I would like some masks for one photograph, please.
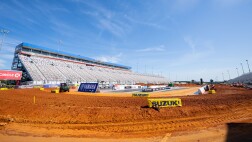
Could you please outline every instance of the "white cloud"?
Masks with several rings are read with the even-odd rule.
[[[192,39],[191,37],[187,36],[188,37],[184,37],[184,40],[192,50],[193,53],[195,53],[196,48],[196,44],[195,43]]]
[[[168,30],[168,28],[167,27],[157,23],[153,22],[141,21],[128,16],[129,15],[124,15],[125,18],[130,22],[143,25],[149,26],[157,29],[164,30]],[[171,17],[167,16],[163,18],[159,21],[163,21],[167,19],[171,19],[169,18]]]
[[[0,52],[5,53],[3,54],[14,53],[15,49],[15,46],[19,44],[20,43],[14,44],[15,43],[11,44],[4,43],[0,50]]]
[[[110,10],[101,5],[101,4],[94,1],[90,2],[91,1],[78,1],[78,2],[83,4],[93,9],[95,12],[92,12],[90,13],[90,11],[88,11],[89,14],[94,14],[95,13],[95,16],[99,16],[99,18],[103,17],[104,18],[111,19],[113,17],[114,13]],[[86,14],[88,14],[84,12],[85,11],[81,11],[83,12]]]
[[[171,63],[171,66],[180,66],[187,65],[195,63],[199,63],[201,61],[206,59],[207,60],[211,60],[211,58],[206,58],[209,56],[214,53],[215,49],[211,42],[208,40],[196,40],[193,38],[189,36],[183,38],[185,42],[192,51],[193,52],[185,52],[185,54],[181,54],[175,61]]]
[[[6,54],[10,53],[13,54],[16,46],[22,42],[16,39],[10,38],[7,36],[4,40],[2,45],[2,47],[0,43],[1,48],[0,52],[2,52],[2,54],[5,53],[3,54],[8,53]]]
[[[121,37],[125,35],[131,30],[131,26],[126,22],[123,21],[125,21],[120,15],[116,15],[112,12],[109,14],[105,14],[101,16],[97,16],[96,19],[98,22],[98,23],[97,27],[102,30],[106,31],[116,36],[117,37]],[[105,15],[107,16],[104,16]]]
[[[13,59],[14,55],[15,54],[3,54],[5,55],[1,55],[0,54],[1,58],[9,59]]]
[[[124,17],[120,13],[116,13],[113,11],[107,8],[99,3],[97,3],[94,1],[90,2],[82,1],[77,1],[91,8],[91,10],[85,11],[86,10],[81,10],[81,13],[87,15],[88,15],[95,19],[94,20],[98,21],[93,25],[95,26],[101,30],[104,31],[106,31],[112,34],[117,37],[121,37],[125,35],[131,28],[130,24],[126,23]]]
[[[6,64],[5,60],[0,59],[0,68],[3,68],[1,69],[6,68]]]
[[[118,23],[115,21],[104,19],[100,19],[99,24],[100,24],[99,26],[100,28],[109,32],[113,34],[114,35],[118,36],[122,36],[126,33],[125,32],[126,25],[121,24],[123,23]]]
[[[6,37],[3,44],[1,49],[0,52],[0,68],[5,69],[10,69],[12,61],[14,56],[14,52],[16,45],[20,44],[20,41],[12,38]]]
[[[52,18],[50,21],[50,22],[52,26],[50,28],[56,32],[62,35],[70,37],[74,37],[79,34],[80,34],[80,31],[74,27],[72,26],[71,26],[65,22],[57,19],[56,18]]]
[[[3,69],[10,69],[11,64],[14,56],[14,54],[6,54],[0,51],[0,68]]]
[[[145,48],[137,50],[137,52],[150,52],[154,51],[158,52],[165,51],[165,46],[163,45],[162,45],[155,47]]]
[[[54,16],[55,14],[55,12],[70,13],[71,13],[70,10],[59,4],[60,3],[55,4],[51,3],[47,3],[43,1],[35,1],[35,0],[32,2],[34,7],[31,11],[34,12],[34,9],[35,9],[44,14],[44,15],[48,17],[49,16]],[[24,6],[25,8],[25,5]]]
[[[108,55],[101,56],[96,58],[96,60],[104,62],[117,63],[120,61],[120,57],[122,56],[122,53],[119,53],[119,54],[112,56],[106,56]]]
[[[204,50],[204,51],[213,52],[214,50],[214,46],[212,45],[212,41],[208,40],[192,38],[191,36],[185,36],[183,39],[184,41],[192,51],[193,54],[196,54]]]

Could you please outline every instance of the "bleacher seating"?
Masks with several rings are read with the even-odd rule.
[[[29,57],[21,54],[20,53],[19,58],[31,77],[33,81],[40,81],[48,83],[62,82],[69,81],[73,83],[82,82],[95,82],[118,83],[124,84],[143,83],[167,83],[168,81],[164,77],[160,76],[135,73],[129,70],[125,70],[114,68],[103,67],[95,66],[88,66],[84,63],[65,59],[64,60],[56,57],[53,58],[51,57],[40,55],[39,56],[35,55]]]
[[[242,83],[252,83],[252,73],[250,72],[251,73],[246,73],[242,75],[228,81],[230,83],[239,83],[237,82]]]

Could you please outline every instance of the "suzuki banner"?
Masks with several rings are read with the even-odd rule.
[[[21,71],[17,71],[5,70],[0,70],[0,80],[21,80],[22,74],[22,72]]]
[[[180,98],[151,98],[153,99],[148,99],[148,106],[151,107],[158,105],[158,107],[171,107],[182,106],[182,102]]]

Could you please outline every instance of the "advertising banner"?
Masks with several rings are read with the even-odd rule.
[[[206,86],[204,86],[198,89],[198,94],[204,94],[205,92],[205,90]]]
[[[133,92],[132,97],[149,97],[151,95],[144,93],[134,93]]]
[[[148,106],[151,107],[158,105],[160,107],[171,107],[182,106],[182,102],[181,99],[177,98],[156,98],[154,99],[148,99]]]
[[[22,72],[21,71],[17,71],[5,70],[0,70],[0,80],[21,80],[22,74]]]
[[[78,90],[80,92],[96,92],[98,85],[98,83],[81,83]]]

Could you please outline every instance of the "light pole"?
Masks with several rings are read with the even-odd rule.
[[[242,68],[243,74],[244,74],[243,64],[241,63],[240,63]]]
[[[230,79],[230,74],[228,69],[227,72],[229,76],[229,81]]]
[[[138,61],[137,63],[137,74],[138,72]]]
[[[224,77],[224,73],[222,71],[223,83],[225,81]]]
[[[1,34],[2,32],[3,36],[1,43],[0,48],[1,51],[3,44],[6,33],[7,34],[10,32],[8,30],[1,29]]]
[[[238,76],[239,78],[239,73],[238,68],[236,68]]]
[[[249,64],[247,59],[246,61],[248,66],[249,71],[250,73],[250,69]]]

